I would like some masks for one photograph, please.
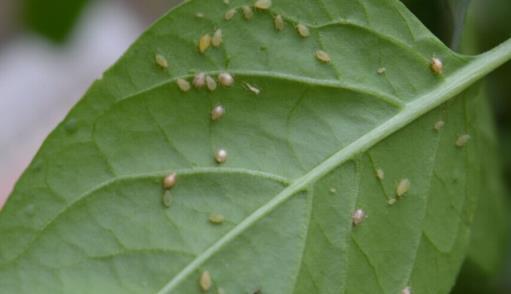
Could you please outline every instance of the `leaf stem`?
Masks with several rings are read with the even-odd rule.
[[[395,116],[331,156],[304,175],[296,180],[267,203],[251,214],[225,235],[199,255],[180,272],[176,275],[160,290],[158,294],[170,293],[178,287],[180,283],[196,270],[205,262],[230,242],[245,231],[259,220],[274,210],[294,195],[312,185],[319,179],[355,156],[366,151],[389,136],[395,133],[418,118],[456,96],[498,67],[511,59],[511,38],[492,50],[478,56],[465,66],[444,79],[438,86],[427,93],[409,103]]]

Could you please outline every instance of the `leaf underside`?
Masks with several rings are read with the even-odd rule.
[[[406,107],[445,82],[446,78],[472,61],[450,51],[429,33],[397,0],[275,0],[270,10],[257,11],[249,22],[239,12],[229,21],[224,20],[225,11],[251,3],[244,1],[195,1],[180,6],[153,25],[103,77],[95,83],[46,141],[19,182],[0,216],[0,290],[12,293],[201,293],[198,281],[201,271],[210,271],[213,282],[211,293],[222,287],[226,293],[254,293],[258,288],[264,293],[398,293],[409,285],[415,293],[447,293],[451,288],[468,247],[469,230],[480,185],[480,143],[492,131],[480,126],[482,104],[476,88],[471,88],[388,135],[374,140],[369,148],[352,150],[345,159],[325,168],[331,157],[348,149],[400,115]],[[177,78],[191,79],[199,70],[214,75],[225,70],[235,75],[235,85],[210,92],[204,89],[181,92],[175,82]],[[223,45],[200,54],[196,49],[199,36],[219,28],[223,30]],[[161,204],[161,178],[174,170],[178,175],[170,209]],[[387,202],[395,197],[396,184],[405,177],[412,183],[409,191],[392,206]],[[434,75],[428,66],[433,55],[443,59],[444,75]],[[368,214],[360,226],[352,227],[352,212],[359,207]],[[210,111],[218,103],[227,109],[221,120],[211,122]],[[228,160],[221,166],[212,157],[219,147],[228,150]],[[293,27],[298,23],[309,25],[311,36],[302,39]],[[328,65],[313,57],[317,48],[328,52],[332,60]],[[281,33],[274,29],[273,16],[282,14],[287,24]],[[458,136],[469,133],[472,139],[462,149],[454,145]],[[154,62],[156,53],[167,58],[170,67],[162,70]],[[221,213],[226,219],[221,225],[208,223],[210,213]],[[445,120],[445,127],[437,132],[433,127],[438,120]],[[376,168],[385,172],[383,181],[375,176]],[[259,96],[249,90],[246,83],[261,90]]]

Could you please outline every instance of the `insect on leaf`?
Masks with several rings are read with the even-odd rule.
[[[413,293],[449,293],[467,250],[471,223],[477,197],[482,156],[479,141],[486,138],[475,124],[480,118],[481,101],[475,82],[511,57],[510,41],[479,57],[458,56],[435,38],[398,0],[348,0],[344,1],[278,0],[259,2],[264,9],[250,9],[249,21],[245,20],[250,1],[186,1],[149,28],[102,78],[97,81],[46,140],[0,214],[0,289],[6,293],[202,293],[203,289],[233,293],[333,294],[338,293],[398,293],[407,288]],[[200,38],[219,30],[223,33],[221,46],[197,47]],[[176,181],[171,187],[171,205],[162,205],[163,179],[174,172]],[[155,54],[164,55],[170,66],[165,71],[154,65]],[[442,72],[437,74],[431,71],[431,58],[442,59]],[[219,212],[225,220],[220,226],[211,224],[208,217]],[[455,145],[458,137],[465,134],[471,136],[461,149]],[[275,15],[280,15],[287,29],[275,29]],[[317,49],[328,53],[328,63],[316,58]],[[212,110],[219,105],[226,111],[212,120]],[[70,134],[65,127],[70,120],[76,122],[76,130]],[[220,73],[229,73],[229,82],[216,81]],[[438,131],[433,127],[440,119],[445,125]],[[407,182],[397,190],[404,178]]]

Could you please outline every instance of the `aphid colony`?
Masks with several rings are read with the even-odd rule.
[[[198,72],[191,81],[182,78],[175,79],[177,86],[183,92],[189,92],[194,86],[197,90],[205,87],[211,92],[217,89],[218,84],[223,87],[230,87],[235,83],[232,75],[226,72],[222,72],[215,78],[203,72]],[[223,33],[222,29],[216,29],[212,34],[207,33],[200,36],[197,48],[200,54],[204,54],[212,47],[219,48],[223,42]],[[163,179],[162,185],[164,190],[162,197],[162,204],[166,207],[170,207],[172,202],[171,190],[176,184],[176,173],[171,173]],[[272,0],[256,0],[253,7],[246,5],[240,7],[243,18],[248,21],[254,17],[254,9],[265,10],[271,9]],[[411,187],[411,180],[404,178],[396,185],[395,196],[388,201],[391,206],[407,194]],[[202,271],[198,282],[202,291],[207,292],[212,288],[212,275],[207,271]],[[358,207],[351,215],[353,227],[361,225],[367,217],[367,212]],[[440,75],[444,72],[442,60],[434,56],[431,60],[430,69],[436,75]],[[215,105],[211,111],[211,121],[218,121],[225,115],[226,111],[223,105]],[[326,64],[331,63],[332,59],[326,51],[319,49],[314,52],[314,57],[320,62]],[[304,23],[297,23],[294,28],[300,37],[307,38],[311,35],[310,29]],[[217,164],[222,164],[226,162],[228,153],[224,148],[218,148],[213,157]],[[278,14],[273,17],[273,24],[277,32],[284,31],[286,23],[282,15]],[[207,220],[214,225],[221,225],[224,221],[224,215],[217,213],[211,213]],[[155,54],[155,63],[162,69],[169,68],[169,63],[163,55]],[[470,139],[470,135],[464,134],[457,138],[455,145],[460,148],[467,144]],[[258,96],[262,90],[248,82],[244,82],[245,89]],[[224,19],[229,22],[239,11],[235,8],[225,11]],[[375,173],[378,180],[383,181],[385,177],[384,169],[378,168]],[[442,119],[434,124],[434,130],[438,132],[446,125]],[[411,294],[410,286],[402,289],[402,294]],[[376,72],[382,76],[386,71],[386,67],[381,67]],[[198,12],[195,17],[203,18],[205,14]],[[336,188],[330,188],[330,193],[336,193]],[[219,288],[217,293],[224,293],[223,289]],[[224,0],[225,5],[229,4],[230,0]],[[261,293],[258,289],[255,293]]]

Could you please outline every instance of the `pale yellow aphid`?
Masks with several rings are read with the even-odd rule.
[[[441,60],[441,59],[434,57],[431,62],[431,68],[432,72],[438,75],[442,74],[443,72],[443,63]]]
[[[201,88],[205,86],[206,84],[206,74],[201,72],[196,74],[193,81],[193,85],[197,88]]]
[[[230,0],[223,0],[224,4],[229,5],[230,4]]]
[[[257,0],[254,5],[255,8],[263,10],[266,10],[270,8],[272,4],[272,1],[270,0]]]
[[[298,32],[301,37],[305,38],[310,36],[310,32],[308,27],[303,24],[298,24],[296,27],[296,28]]]
[[[317,50],[315,53],[316,58],[320,61],[324,63],[330,63],[331,61],[331,59],[330,55],[326,52],[322,50]]]
[[[212,38],[210,34],[206,34],[200,37],[198,48],[200,52],[201,53],[205,53],[208,48],[209,48],[211,44]]]
[[[218,75],[218,80],[221,85],[225,87],[229,87],[233,85],[234,81],[234,79],[232,75],[228,73],[224,72]]]
[[[406,178],[405,179],[401,179],[399,183],[396,188],[396,196],[398,197],[402,197],[410,190],[411,184],[410,180]]]
[[[210,75],[206,76],[206,83],[208,90],[212,91],[216,90],[217,86],[217,84],[215,80],[210,76],[208,76]]]
[[[200,288],[204,291],[209,291],[212,285],[212,281],[210,273],[208,271],[204,271],[201,275],[199,281]]]
[[[218,293],[216,294],[226,294],[225,290],[222,288],[218,288],[218,292],[217,290]]]
[[[168,62],[166,58],[162,55],[160,54],[156,54],[155,57],[155,61],[157,65],[163,69],[169,68],[168,67]]]
[[[386,71],[386,68],[384,67],[380,67],[382,68],[378,68],[377,72],[379,75],[383,75]]]
[[[191,85],[190,84],[187,80],[180,78],[179,77],[176,81],[176,82],[178,86],[181,91],[186,92],[190,90],[191,89]]]
[[[172,197],[173,199],[171,192],[169,190],[165,190],[162,196],[162,204],[166,207],[170,207],[172,203]]]
[[[280,31],[284,30],[285,27],[285,23],[283,17],[281,15],[277,15],[276,17],[275,15],[274,21],[275,29],[278,31]]]
[[[376,177],[380,180],[384,180],[384,175],[385,177],[384,171],[380,168],[379,167],[376,171]]]
[[[224,16],[224,19],[227,20],[227,21],[232,19],[237,12],[237,10],[235,9],[231,9],[227,11],[226,12]]]
[[[456,146],[461,148],[465,146],[471,138],[471,136],[467,134],[463,134],[458,137],[456,141]]]
[[[221,224],[223,223],[225,219],[223,215],[218,213],[212,213],[211,215],[210,213],[209,219],[210,223],[215,224]]]
[[[356,209],[353,213],[352,216],[352,222],[354,226],[360,225],[364,220],[367,216],[364,210],[360,209]]]
[[[332,187],[333,188],[331,188],[328,190],[332,193],[336,193],[337,189]]]
[[[445,125],[445,122],[442,120],[440,120],[436,122],[434,126],[434,128],[436,131],[440,131]]]
[[[223,38],[222,30],[221,29],[217,29],[214,34],[212,38],[211,43],[214,47],[218,47],[222,44]]]
[[[242,9],[243,15],[246,20],[250,20],[253,16],[254,14],[252,8],[250,6],[244,5],[246,6],[242,6]]]
[[[168,190],[174,187],[176,183],[176,180],[177,176],[175,172],[174,172],[164,177],[162,184],[164,189]]]
[[[227,151],[224,149],[219,149],[215,154],[215,161],[219,164],[225,163],[225,162],[227,159]]]
[[[393,198],[389,199],[387,203],[390,205],[394,205],[397,201],[397,199],[396,198]]]
[[[411,294],[412,292],[411,293],[411,288],[409,287],[404,288],[401,292],[401,294]]]
[[[194,15],[198,18],[204,18],[205,14],[204,16],[204,13],[200,12],[198,12]]]
[[[224,116],[225,112],[225,108],[221,105],[218,105],[214,107],[211,112],[211,120],[216,121],[220,119]]]
[[[260,93],[260,89],[246,82],[245,81],[245,86],[252,92],[257,95],[261,94]]]

